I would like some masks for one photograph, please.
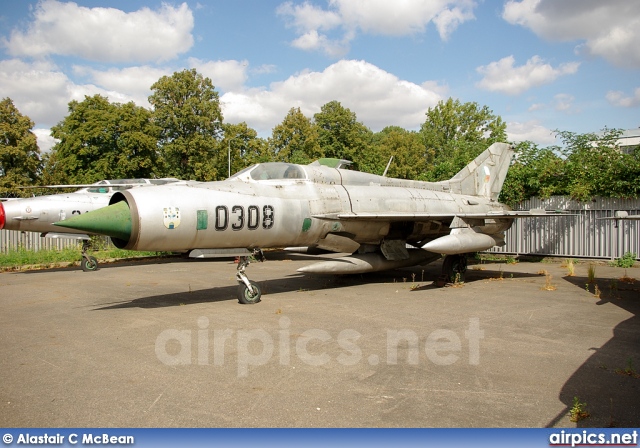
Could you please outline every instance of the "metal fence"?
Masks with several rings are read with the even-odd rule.
[[[0,230],[0,253],[6,253],[11,250],[15,250],[21,248],[34,251],[45,250],[60,250],[67,247],[77,247],[81,242],[76,239],[58,238],[49,238],[41,237],[40,233],[32,232],[13,231],[5,230]]]
[[[517,219],[506,233],[506,246],[494,249],[490,252],[521,255],[528,254],[585,258],[618,258],[630,252],[636,254],[636,258],[640,257],[640,220],[605,220],[597,218],[612,217],[616,211],[626,211],[631,215],[640,214],[640,199],[597,198],[588,202],[580,202],[572,200],[568,197],[558,196],[544,200],[533,198],[518,205],[515,210],[525,210],[539,208],[550,210],[564,210],[575,216],[557,216],[538,218]]]
[[[603,220],[597,218],[610,217],[617,211],[623,210],[631,214],[640,214],[640,199],[628,199],[598,198],[589,202],[576,202],[567,197],[553,197],[546,200],[533,198],[520,204],[515,210],[525,210],[537,208],[566,210],[576,216],[556,216],[540,218],[517,219],[506,235],[506,246],[494,249],[490,252],[521,255],[530,254],[584,258],[618,258],[629,252],[635,253],[640,258],[640,220]],[[9,250],[22,247],[28,250],[58,249],[79,244],[75,239],[42,238],[38,233],[0,230],[0,253],[5,253]]]

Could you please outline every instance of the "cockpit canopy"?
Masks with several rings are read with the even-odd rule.
[[[307,175],[301,166],[293,164],[281,162],[270,162],[253,165],[231,176],[230,180],[252,180],[256,181],[267,180],[284,180],[288,179],[293,180],[300,180],[307,179]]]

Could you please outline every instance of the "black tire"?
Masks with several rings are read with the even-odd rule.
[[[238,288],[238,301],[242,304],[253,304],[257,303],[261,301],[261,290],[257,283],[250,281],[250,283],[254,291],[250,291],[244,283],[239,283]]]
[[[83,257],[81,261],[81,267],[84,272],[96,271],[98,268],[98,262],[96,258],[92,256],[89,256],[88,259]]]
[[[451,283],[459,283],[464,282],[466,270],[467,270],[467,260],[466,256],[460,255],[447,255],[443,263],[442,273],[447,276],[447,280]]]

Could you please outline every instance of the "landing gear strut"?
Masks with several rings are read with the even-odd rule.
[[[94,271],[98,269],[98,262],[96,258],[87,254],[87,250],[89,249],[90,245],[90,240],[84,240],[82,247],[82,254],[81,267],[84,272]]]
[[[248,279],[245,273],[246,269],[250,263],[250,256],[241,256],[238,263],[236,277],[239,284],[237,293],[238,301],[242,304],[254,304],[260,302],[261,298],[261,290],[257,283]],[[261,249],[254,249],[252,255],[257,261],[262,262],[266,259]]]
[[[458,254],[456,255],[447,255],[444,260],[442,268],[442,276],[446,277],[446,281],[450,283],[459,283],[464,282],[464,278],[467,268],[467,254]]]

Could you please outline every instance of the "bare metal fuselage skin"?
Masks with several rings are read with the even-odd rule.
[[[104,180],[91,185],[86,185],[75,192],[13,199],[0,203],[1,212],[0,229],[37,232],[44,234],[55,234],[63,236],[67,234],[86,234],[87,232],[71,228],[63,228],[52,224],[108,206],[111,197],[115,192],[129,188],[164,184],[170,182],[177,182],[179,179],[116,179],[114,180]],[[72,187],[68,185],[58,187]]]
[[[89,212],[108,205],[111,194],[79,192],[51,195],[11,200],[2,203],[5,217],[5,222],[3,228],[7,230],[28,231],[44,233],[60,233],[83,234],[87,232],[73,229],[65,229],[53,225],[53,223],[65,220],[70,217]]]
[[[420,247],[432,240],[450,234],[456,225],[454,216],[467,213],[485,214],[505,210],[505,206],[488,197],[451,193],[456,188],[452,181],[433,183],[393,179],[359,172],[312,165],[265,164],[251,167],[226,181],[136,189],[116,193],[111,200],[111,204],[126,200],[131,214],[131,232],[128,241],[113,239],[117,246],[130,250],[181,251],[199,248],[261,248],[295,246],[315,246],[339,252],[355,252],[382,245],[387,241],[399,241]],[[469,219],[461,226],[474,229],[474,233],[489,235],[500,234],[511,225],[511,219]],[[270,168],[274,171],[295,168],[297,178],[259,174],[253,170]]]

